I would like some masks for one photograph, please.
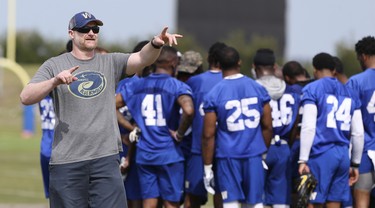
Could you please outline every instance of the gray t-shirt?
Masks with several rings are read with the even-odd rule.
[[[66,53],[59,56],[47,60],[38,70],[29,83],[35,83],[51,79],[62,71],[76,66],[80,67],[72,74],[79,79],[69,85],[63,84],[56,87],[51,93],[55,109],[56,117],[55,131],[50,164],[62,164],[82,161],[94,159],[116,154],[122,150],[120,135],[116,116],[115,103],[115,91],[116,85],[126,67],[130,54],[117,53],[101,54],[96,54],[91,60],[81,60],[77,59],[70,53]]]

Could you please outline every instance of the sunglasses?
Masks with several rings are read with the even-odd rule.
[[[74,28],[73,30],[78,32],[81,33],[89,33],[92,29],[93,33],[98,34],[100,29],[99,26],[94,26],[92,27],[86,26],[84,27],[78,28]]]

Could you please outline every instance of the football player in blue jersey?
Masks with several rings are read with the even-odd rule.
[[[49,96],[47,96],[39,102],[39,106],[41,122],[42,135],[40,147],[40,161],[43,179],[45,197],[49,199],[49,163],[51,155],[54,133],[55,119],[55,115],[52,98]]]
[[[349,184],[357,181],[359,176],[358,169],[362,154],[364,141],[364,133],[360,108],[361,102],[351,89],[345,86],[334,77],[335,71],[335,64],[332,56],[326,53],[320,53],[313,57],[314,75],[317,80],[309,84],[303,88],[303,94],[301,103],[303,107],[303,114],[301,132],[301,141],[299,167],[299,174],[310,173],[318,180],[317,186],[310,197],[310,203],[317,207],[340,207],[341,203],[348,200],[350,191]],[[351,159],[349,157],[349,144],[351,141],[353,145]]]
[[[117,114],[122,143],[123,150],[119,155],[121,159],[120,170],[123,176],[126,195],[128,206],[130,208],[138,208],[142,207],[142,198],[135,160],[135,150],[134,145],[129,140],[129,133],[135,129],[136,125],[132,118],[132,117],[127,106],[123,106],[123,107],[117,110]],[[138,81],[141,78],[137,75],[121,80],[116,90],[116,104],[118,99],[120,91],[124,89],[129,83]],[[129,159],[131,161],[129,164]]]
[[[177,74],[176,78],[181,81],[185,83],[192,77],[202,72],[203,70],[203,59],[200,53],[195,51],[190,50],[185,52],[181,55],[179,64],[177,67]],[[185,181],[184,194],[182,201],[185,208],[190,208],[195,206],[190,203],[190,195],[186,193],[186,189],[189,188],[189,182],[186,178],[187,174],[187,164],[190,159],[191,155],[192,133],[192,126],[190,126],[186,132],[180,146],[183,152],[185,160],[184,165],[185,170],[185,174],[184,181]],[[182,113],[182,108],[179,112]],[[199,208],[201,203],[199,202]]]
[[[203,165],[201,149],[202,144],[201,140],[202,136],[203,122],[204,111],[203,110],[203,98],[222,78],[222,74],[218,64],[217,55],[218,51],[227,46],[221,42],[215,42],[210,48],[208,54],[208,58],[209,70],[201,74],[192,77],[186,82],[191,88],[193,92],[195,113],[192,125],[192,135],[191,154],[187,162],[185,186],[186,195],[185,200],[185,204],[193,208],[199,207],[207,202],[207,192],[204,186],[203,179]],[[222,202],[219,193],[217,193],[214,199],[214,206],[217,208],[222,206]]]
[[[354,195],[356,207],[369,207],[370,195],[371,190],[375,183],[374,175],[375,151],[375,81],[374,83],[375,75],[375,38],[371,36],[364,37],[356,43],[355,48],[358,60],[362,68],[363,72],[353,76],[348,80],[347,86],[355,91],[361,102],[361,109],[365,134],[365,144],[361,163],[359,167],[359,172],[360,174],[358,182],[354,186]]]
[[[160,55],[154,64],[156,70],[152,74],[128,85],[120,92],[124,102],[120,105],[117,101],[115,106],[118,108],[126,104],[133,118],[141,130],[141,134],[136,149],[136,161],[143,201],[143,207],[150,207],[152,208],[157,206],[159,195],[164,201],[164,206],[168,208],[178,207],[183,193],[184,167],[183,163],[184,159],[179,143],[190,125],[193,118],[194,112],[191,89],[185,84],[172,77],[175,73],[176,67],[178,60],[176,48],[164,46],[161,51]],[[179,112],[181,107],[183,112],[180,119]]]
[[[135,144],[132,144],[129,140],[129,133],[136,129],[136,125],[129,111],[127,106],[123,106],[123,107],[117,110],[117,116],[122,143],[123,151],[119,154],[121,159],[120,170],[123,176],[126,195],[128,206],[130,208],[142,208],[142,198],[135,160]],[[120,91],[124,89],[129,83],[135,82],[139,80],[141,75],[150,66],[146,66],[143,70],[138,72],[132,76],[122,79],[118,84],[116,91],[116,104],[119,98],[122,102],[122,99],[121,95],[119,95]],[[140,41],[134,48],[132,52],[137,52],[141,50],[149,41]],[[132,160],[129,164],[128,160]]]
[[[270,104],[272,111],[272,116],[273,138],[269,147],[265,161],[268,167],[266,175],[265,190],[265,204],[277,208],[286,208],[290,206],[291,183],[290,160],[290,149],[288,144],[290,143],[290,136],[298,115],[300,95],[294,88],[275,76],[276,69],[274,52],[270,49],[266,48],[262,48],[257,50],[256,54],[253,61],[253,67],[255,71],[258,83],[265,87],[271,98]]]
[[[262,162],[262,155],[268,148],[272,135],[272,126],[271,109],[269,104],[270,98],[264,87],[257,83],[252,79],[245,76],[240,73],[240,56],[236,49],[231,47],[227,47],[219,51],[218,58],[224,79],[215,85],[212,90],[208,93],[204,99],[203,109],[205,113],[204,118],[204,126],[202,140],[202,153],[204,164],[204,182],[207,190],[212,190],[214,175],[213,171],[216,171],[217,183],[218,187],[223,199],[223,208],[229,208],[239,207],[242,205],[248,207],[263,207],[264,177],[264,172]],[[214,156],[216,164],[215,170],[212,169],[212,165]]]
[[[295,207],[297,202],[297,198],[296,191],[295,187],[297,187],[295,183],[299,177],[298,169],[298,165],[300,144],[300,132],[302,113],[303,109],[298,102],[299,109],[298,112],[298,116],[293,127],[290,133],[289,139],[290,151],[290,167],[292,191],[291,194],[291,207]],[[282,70],[283,76],[285,81],[289,87],[293,89],[293,92],[297,93],[301,98],[302,94],[302,88],[307,85],[311,81],[306,74],[306,70],[299,62],[295,61],[289,61],[283,65]]]

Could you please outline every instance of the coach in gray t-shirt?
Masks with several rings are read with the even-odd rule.
[[[39,69],[26,87],[22,91],[20,96],[22,104],[29,105],[37,103],[50,93],[52,97],[56,113],[56,122],[54,140],[50,164],[50,207],[126,207],[126,199],[122,181],[118,166],[119,162],[118,152],[122,150],[115,109],[115,87],[123,73],[133,74],[154,62],[160,53],[160,48],[166,43],[177,44],[176,38],[183,37],[180,35],[167,33],[167,27],[157,36],[152,39],[140,52],[130,54],[116,53],[100,54],[94,52],[98,42],[98,34],[103,22],[97,19],[91,14],[87,12],[80,12],[72,17],[68,27],[69,35],[73,43],[73,51],[48,59]]]

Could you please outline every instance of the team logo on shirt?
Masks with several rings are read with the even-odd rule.
[[[76,96],[80,98],[89,99],[96,97],[101,94],[104,90],[106,86],[106,79],[103,74],[99,73],[100,72],[89,71],[86,71],[75,74],[75,75],[78,79],[70,84],[68,87],[69,91]]]

